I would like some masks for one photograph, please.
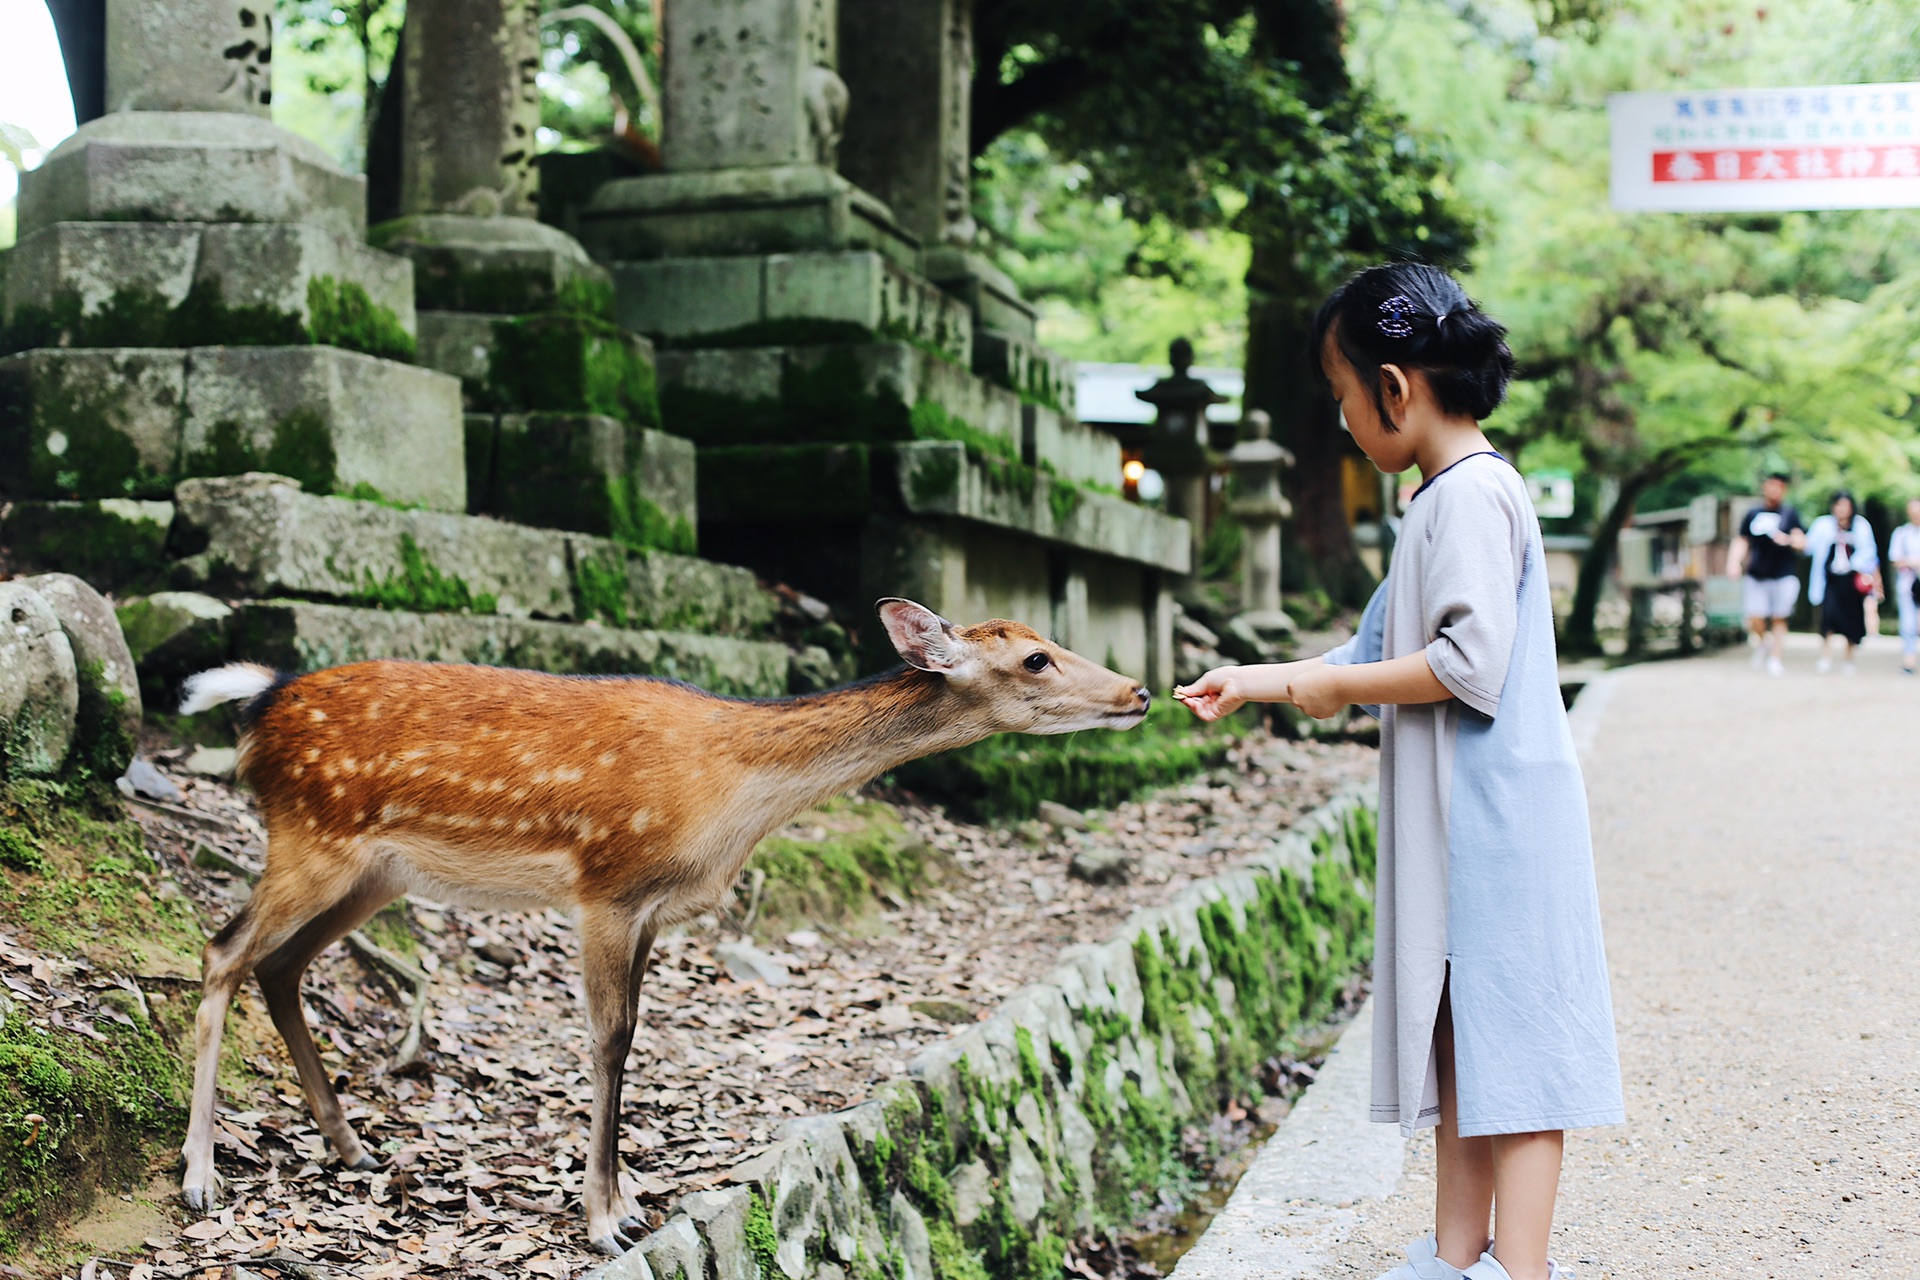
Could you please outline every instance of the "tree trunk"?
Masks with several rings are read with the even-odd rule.
[[[1632,515],[1639,495],[1664,472],[1635,473],[1622,478],[1617,498],[1596,527],[1591,543],[1581,562],[1570,614],[1560,643],[1563,652],[1582,656],[1598,654],[1601,650],[1595,620],[1599,599],[1616,554],[1620,533]]]
[[[1263,237],[1254,242],[1249,277],[1245,407],[1270,413],[1276,441],[1293,451],[1296,460],[1285,484],[1293,504],[1293,538],[1305,556],[1304,577],[1343,605],[1363,605],[1376,582],[1359,557],[1347,519],[1343,460],[1354,446],[1339,423],[1337,407],[1320,381],[1309,345],[1312,319],[1323,283],[1296,263],[1290,246]]]

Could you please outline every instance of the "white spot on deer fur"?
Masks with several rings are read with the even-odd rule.
[[[628,823],[630,830],[637,834],[642,833],[648,829],[652,823],[653,817],[649,811],[643,808],[635,811]]]
[[[522,819],[515,823],[515,831],[523,834],[531,831],[533,824],[530,820]]]
[[[385,822],[398,822],[417,817],[420,813],[419,809],[415,807],[396,804],[386,804],[381,811],[381,819]]]
[[[346,793],[345,785],[335,784],[331,790],[331,794],[334,799],[338,799],[343,798]]]
[[[410,777],[415,778],[423,776],[427,771],[426,766],[415,766],[410,772]]]
[[[304,776],[306,770],[304,765],[298,765],[291,766],[290,775],[296,779]]]
[[[584,777],[584,771],[578,768],[568,767],[555,770],[553,774],[553,779],[558,782],[571,784],[582,781]]]
[[[356,758],[349,756],[343,758],[341,762],[341,767],[342,771],[350,775],[356,773],[359,767],[359,763]]]
[[[304,758],[306,762],[311,763],[318,761],[322,754],[320,748],[309,748],[304,754]]]
[[[309,714],[312,721],[317,722],[324,722],[328,717],[324,711],[317,709],[312,709]]]
[[[617,753],[611,749],[602,753],[598,758],[598,764],[602,767],[610,767],[617,762]]]

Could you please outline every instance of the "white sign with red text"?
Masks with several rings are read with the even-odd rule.
[[[1612,204],[1621,210],[1747,212],[1920,206],[1920,82],[1761,89],[1623,93],[1610,96]]]

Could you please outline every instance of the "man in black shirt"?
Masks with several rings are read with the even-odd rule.
[[[1762,482],[1762,504],[1748,511],[1730,547],[1727,570],[1729,576],[1743,580],[1744,614],[1756,640],[1752,663],[1776,676],[1785,674],[1781,657],[1789,616],[1797,600],[1799,584],[1795,571],[1797,558],[1806,546],[1805,528],[1796,509],[1784,501],[1789,477],[1779,472],[1768,474]]]

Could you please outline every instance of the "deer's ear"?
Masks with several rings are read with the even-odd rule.
[[[878,602],[879,615],[896,650],[906,663],[921,670],[943,674],[953,672],[960,664],[964,642],[957,636],[951,623],[923,606],[902,598],[885,598]]]

